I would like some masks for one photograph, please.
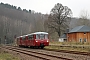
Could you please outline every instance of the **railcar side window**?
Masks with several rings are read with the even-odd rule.
[[[33,40],[33,35],[29,35],[28,38],[29,40]]]
[[[19,40],[19,38],[16,39]]]
[[[17,40],[20,40],[20,38],[17,38]]]
[[[22,37],[22,40],[26,40],[26,38],[24,37]]]

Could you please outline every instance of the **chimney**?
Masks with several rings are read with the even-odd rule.
[[[70,32],[69,31],[69,28],[67,28],[66,33]]]

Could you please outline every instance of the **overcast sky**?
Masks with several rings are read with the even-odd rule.
[[[72,11],[73,13],[73,17],[79,17],[81,13],[83,10],[88,12],[89,16],[90,14],[90,0],[0,0],[0,2],[6,3],[17,6],[18,7],[22,7],[20,8],[29,10],[30,9],[35,11],[36,12],[40,12],[44,14],[48,13],[49,14],[51,10],[54,6],[55,4],[60,3],[64,6],[68,6]]]

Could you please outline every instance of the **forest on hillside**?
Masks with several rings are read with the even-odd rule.
[[[59,36],[58,37],[58,33],[55,33],[57,32],[53,29],[50,30],[47,26],[47,22],[51,23],[47,20],[50,18],[47,18],[52,16],[48,14],[44,14],[37,12],[33,12],[35,11],[29,10],[29,11],[25,9],[21,9],[21,7],[14,6],[9,4],[0,3],[0,43],[4,43],[6,38],[7,43],[11,43],[14,42],[15,38],[18,36],[19,36],[23,35],[28,34],[39,31],[44,31],[49,33],[50,35],[50,40],[58,40]],[[75,18],[71,18],[71,20],[67,23],[66,23],[62,26],[63,25],[58,25],[62,27],[61,29],[62,29],[61,33],[59,34],[63,34],[67,28],[71,29],[76,26],[81,25],[79,24],[84,25],[80,23],[77,24],[78,21],[79,23],[79,21],[84,19],[80,18],[82,19]],[[89,27],[90,25],[88,21],[85,23],[88,24],[88,25]],[[65,24],[69,27],[64,26]]]
[[[47,19],[48,15],[46,15],[39,13],[34,12],[30,10],[28,11],[25,9],[21,9],[20,7],[16,8],[16,6],[13,6],[9,4],[0,3],[0,39],[2,43],[4,43],[5,37],[5,35],[8,42],[13,42],[15,35],[16,37],[19,36],[27,34],[38,31],[45,31],[44,26],[44,21]]]

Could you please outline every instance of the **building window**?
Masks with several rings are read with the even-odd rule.
[[[80,37],[79,41],[82,42],[82,39]]]
[[[86,38],[84,38],[84,42],[86,42]]]

